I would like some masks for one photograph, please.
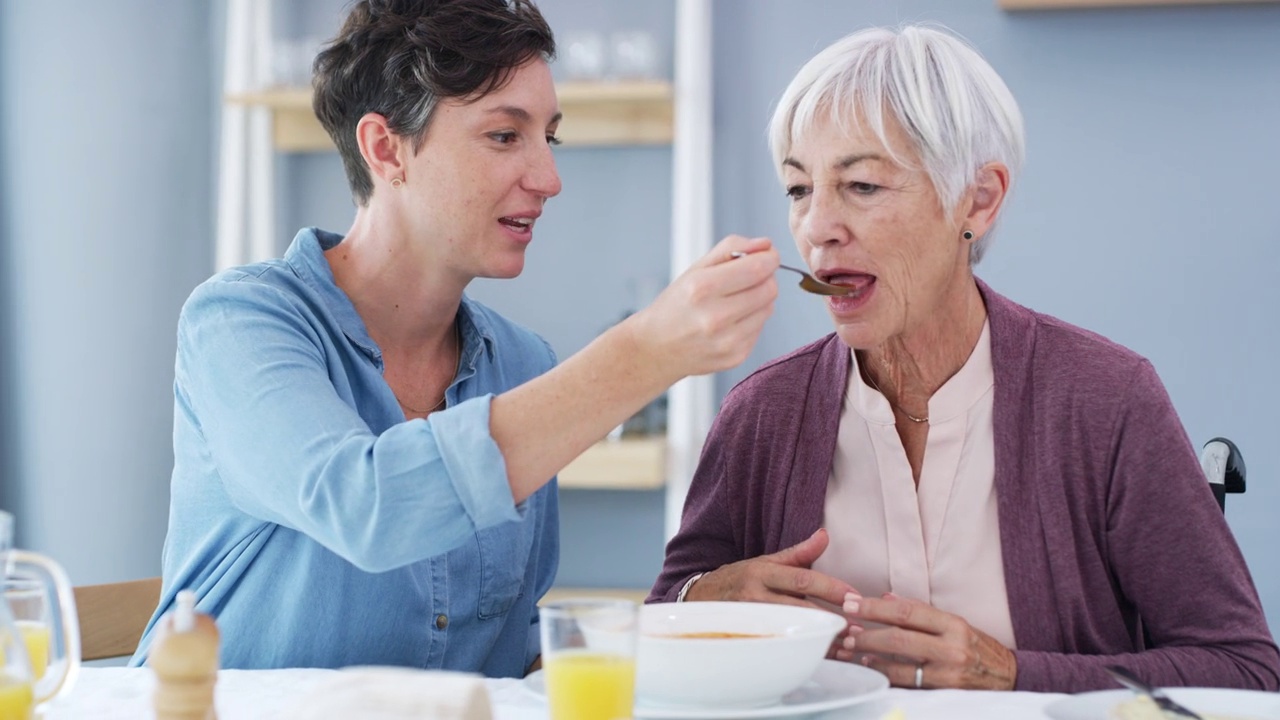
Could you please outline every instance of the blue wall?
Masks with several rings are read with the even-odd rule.
[[[212,267],[212,159],[209,9],[202,3],[114,0],[109,3],[0,2],[0,158],[0,241],[3,245],[5,306],[3,425],[12,453],[5,461],[1,502],[18,516],[20,543],[59,558],[78,584],[157,574],[167,515],[171,448],[174,329],[181,302]]]
[[[11,259],[11,245],[4,230],[9,227],[8,208],[4,200],[9,194],[10,181],[7,173],[0,171],[0,508],[13,508],[18,499],[15,430],[11,409],[16,391],[16,379],[12,368],[14,353],[11,349],[16,341],[12,327],[16,297],[11,291]],[[4,73],[4,58],[0,55],[0,138],[7,137],[7,119],[11,111],[11,104],[5,91],[7,79]],[[0,143],[0,168],[6,168],[5,143]],[[6,18],[0,13],[0,38],[6,37]]]

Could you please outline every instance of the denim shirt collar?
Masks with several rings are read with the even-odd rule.
[[[300,229],[284,255],[285,262],[319,295],[328,310],[338,322],[346,337],[381,367],[383,362],[381,350],[369,335],[366,326],[348,296],[336,283],[330,266],[323,253],[343,241],[343,236],[313,227]],[[494,361],[496,349],[493,329],[484,313],[472,306],[474,302],[464,294],[461,300],[458,322],[463,342],[463,358],[461,366],[474,371],[478,353],[483,349],[489,361]]]

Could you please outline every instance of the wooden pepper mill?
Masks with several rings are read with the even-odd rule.
[[[149,655],[148,664],[155,672],[156,682],[153,703],[156,720],[216,720],[214,689],[219,668],[219,632],[213,619],[209,615],[195,612],[195,594],[188,589],[178,593],[176,609],[161,618]]]

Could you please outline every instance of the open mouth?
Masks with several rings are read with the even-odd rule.
[[[849,288],[851,291],[841,299],[855,299],[860,297],[876,283],[876,276],[864,273],[838,270],[834,271],[819,271],[816,276],[824,282],[837,286]]]
[[[503,217],[499,219],[500,223],[517,231],[522,232],[526,232],[530,230],[534,222],[534,218],[528,217]]]

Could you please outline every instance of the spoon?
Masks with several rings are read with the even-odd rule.
[[[787,265],[780,265],[780,268],[802,275],[798,287],[808,292],[819,295],[828,296],[846,296],[852,294],[853,290],[851,288],[830,284],[817,279],[807,272]],[[738,252],[731,252],[730,257],[734,259],[744,257],[748,253]]]
[[[1111,665],[1105,667],[1109,674],[1118,682],[1136,693],[1150,697],[1159,708],[1164,712],[1198,720],[1203,720],[1200,715],[1177,703],[1167,696],[1162,690],[1149,686],[1123,667]]]

